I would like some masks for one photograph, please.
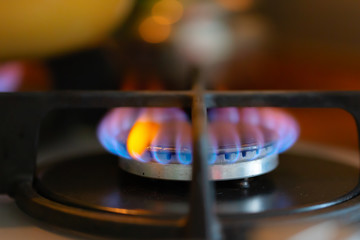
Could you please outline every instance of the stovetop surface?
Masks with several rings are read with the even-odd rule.
[[[105,211],[117,213],[122,212],[138,215],[164,215],[174,218],[184,215],[188,212],[189,190],[189,182],[159,180],[144,178],[127,173],[119,169],[117,158],[108,154],[95,154],[86,156],[77,157],[41,168],[38,172],[35,188],[44,196],[59,202],[100,211]],[[216,209],[219,216],[254,214],[259,214],[270,211],[275,212],[281,210],[289,212],[310,206],[315,206],[321,203],[330,202],[346,194],[356,186],[359,176],[357,169],[340,163],[327,161],[320,158],[290,154],[283,154],[280,158],[280,165],[271,173],[249,179],[250,187],[246,188],[241,187],[241,180],[216,182]]]
[[[153,214],[155,210],[159,214],[172,215],[179,217],[187,213],[188,183],[153,180],[135,176],[118,169],[118,158],[104,153],[85,155],[81,154],[70,154],[74,157],[63,157],[53,159],[61,154],[49,155],[51,162],[43,161],[37,175],[38,179],[35,186],[39,193],[74,206],[88,202],[86,208],[99,212],[109,211],[113,209],[120,209],[125,207],[136,210],[143,209],[142,214]],[[306,144],[305,148],[280,155],[280,163],[278,168],[269,174],[251,180],[251,186],[257,188],[242,189],[238,186],[239,181],[222,182],[216,183],[217,212],[222,216],[242,214],[248,216],[258,215],[268,211],[271,206],[287,211],[295,206],[301,207],[316,202],[335,198],[352,189],[357,182],[358,170],[358,164],[354,160],[357,154],[348,154],[337,149],[325,148],[326,151],[316,151],[318,147],[305,151],[310,147]],[[351,240],[360,238],[358,221],[359,217],[353,219],[330,216],[323,218],[312,218],[299,221],[270,221],[255,225],[246,230],[247,239],[276,239],[312,239],[315,235],[317,239],[347,239]],[[92,236],[69,232],[65,229],[59,229],[29,217],[20,210],[12,199],[2,196],[0,200],[0,234],[3,239],[32,239],[88,239],[99,239],[99,236]],[[351,163],[344,164],[344,160],[352,159]],[[82,191],[75,192],[83,188],[88,190],[86,194]],[[319,173],[325,174],[326,179],[322,179]],[[295,176],[301,183],[291,180]],[[237,210],[229,213],[229,208]],[[169,191],[166,195],[164,189]],[[229,193],[235,189],[234,194]],[[102,206],[107,209],[98,208]]]

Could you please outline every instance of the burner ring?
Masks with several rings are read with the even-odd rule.
[[[273,154],[265,157],[252,160],[225,164],[214,164],[209,167],[211,174],[211,179],[216,181],[225,180],[239,179],[253,177],[267,173],[275,169],[278,164],[278,154]],[[174,163],[170,164],[162,164],[151,161],[152,162],[142,162],[130,159],[120,158],[119,161],[119,167],[125,171],[137,175],[144,177],[151,178],[168,180],[189,181],[191,180],[192,172],[192,165],[187,165]]]

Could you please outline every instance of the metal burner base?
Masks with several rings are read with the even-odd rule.
[[[261,158],[247,161],[240,161],[235,163],[223,164],[215,164],[210,166],[211,175],[211,179],[217,181],[239,179],[253,177],[267,173],[275,169],[278,164],[278,155],[276,154],[275,154]],[[120,168],[130,173],[149,178],[169,180],[190,181],[192,174],[192,165],[176,164],[162,164],[154,162],[143,162],[121,158],[119,161]]]

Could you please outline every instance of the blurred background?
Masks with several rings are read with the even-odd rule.
[[[360,90],[360,32],[356,29],[360,20],[360,2],[355,0],[295,0],[291,1],[281,0],[266,1],[262,0],[150,0],[144,1],[126,0],[109,0],[105,1],[89,0],[18,0],[14,1],[0,0],[0,92],[29,91],[77,90],[168,90],[189,89],[192,84],[188,74],[193,67],[200,68],[207,77],[207,88],[222,90]],[[304,109],[290,110],[299,122],[301,129],[301,140],[352,149],[357,149],[357,137],[355,124],[350,115],[341,110],[331,109],[318,110]],[[74,122],[91,125],[97,123],[100,117],[89,118],[88,112],[81,117],[71,116],[68,121],[60,120],[63,126]],[[101,117],[101,111],[94,114]],[[53,119],[64,113],[56,114]]]

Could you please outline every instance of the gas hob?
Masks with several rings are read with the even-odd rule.
[[[294,153],[280,154],[278,167],[270,173],[252,178],[245,182],[241,179],[215,183],[209,180],[207,174],[206,150],[202,136],[206,135],[204,127],[206,118],[204,111],[207,107],[241,106],[308,107],[336,107],[345,109],[351,113],[357,122],[359,115],[357,103],[360,97],[357,92],[222,92],[200,91],[196,89],[192,91],[172,93],[164,92],[82,92],[7,94],[2,94],[1,108],[7,113],[2,120],[1,151],[3,158],[1,165],[1,191],[13,197],[20,208],[30,215],[51,225],[95,236],[123,238],[171,238],[228,239],[253,237],[254,229],[263,229],[274,224],[279,227],[295,224],[316,225],[317,223],[330,220],[330,224],[343,224],[357,220],[358,204],[358,169],[336,161],[329,161],[328,157]],[[104,153],[99,154],[90,152],[83,156],[67,157],[61,161],[45,165],[35,171],[34,164],[36,153],[33,147],[39,122],[44,113],[55,107],[94,107],[145,106],[184,106],[192,107],[192,124],[197,127],[193,128],[193,145],[192,182],[178,182],[148,179],[127,173],[118,168],[118,158]],[[331,221],[340,217],[345,223]],[[24,116],[28,116],[26,122]]]

